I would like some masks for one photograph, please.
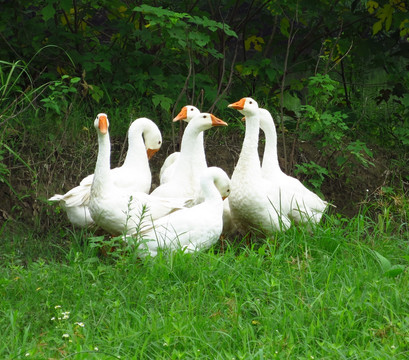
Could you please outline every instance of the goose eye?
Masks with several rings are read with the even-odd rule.
[[[193,111],[193,108],[191,108],[190,111]]]
[[[158,144],[161,144],[161,141],[158,141]]]
[[[203,115],[203,118],[207,118],[207,116],[205,115]]]
[[[252,104],[252,101],[248,102],[251,104]]]

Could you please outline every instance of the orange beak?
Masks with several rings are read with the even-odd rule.
[[[104,115],[100,115],[99,118],[99,122],[98,126],[100,131],[102,134],[106,134],[108,132],[107,117]]]
[[[159,149],[147,149],[147,154],[149,161]]]
[[[184,106],[179,113],[173,120],[173,122],[174,122],[186,119],[187,117],[187,108],[188,107]]]
[[[245,103],[245,98],[243,98],[238,101],[234,103],[228,105],[228,107],[233,108],[237,110],[243,110]]]
[[[228,124],[222,120],[211,114],[210,114],[212,122],[212,126],[228,126]]]
[[[222,198],[223,202],[227,197],[228,196],[223,196]]]

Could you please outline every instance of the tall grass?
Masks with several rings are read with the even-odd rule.
[[[407,359],[409,349],[408,252],[407,242],[398,232],[385,232],[367,214],[366,210],[351,220],[331,214],[313,233],[303,228],[292,228],[286,232],[240,244],[239,238],[205,252],[186,254],[178,252],[140,260],[133,253],[119,259],[99,256],[86,240],[93,234],[79,233],[49,234],[45,239],[21,238],[1,247],[0,314],[0,357],[11,359],[30,358],[105,359]],[[392,266],[401,265],[400,271],[390,272],[383,259]]]

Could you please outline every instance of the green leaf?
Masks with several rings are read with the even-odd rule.
[[[385,272],[386,272],[392,268],[392,264],[391,263],[388,259],[383,256],[378,252],[374,250],[373,251],[375,257],[380,265],[382,270]]]
[[[376,35],[382,28],[382,20],[380,20],[374,24],[373,27],[373,35]]]
[[[395,277],[399,275],[404,272],[405,268],[405,266],[403,265],[393,265],[390,269],[384,272],[384,276],[389,277]]]
[[[48,21],[49,19],[54,17],[55,11],[53,2],[49,2],[47,6],[44,7],[41,11],[41,13],[43,17],[44,21]]]
[[[89,92],[92,98],[98,103],[103,98],[104,94],[103,90],[99,87],[95,85],[90,85],[89,88]]]
[[[385,19],[385,30],[388,31],[390,30],[391,25],[392,21],[393,9],[391,5],[390,4],[386,4],[384,7]]]
[[[160,107],[166,111],[169,111],[171,106],[173,102],[173,100],[169,98],[164,95],[160,94],[156,94],[152,96],[152,101],[155,107],[159,106],[158,105],[162,106]]]
[[[63,10],[68,11],[71,9],[72,5],[72,0],[60,0],[60,5]]]
[[[82,79],[80,77],[74,77],[70,80],[71,84],[79,83],[78,82]]]
[[[280,22],[280,30],[281,32],[284,36],[289,37],[289,33],[288,30],[290,25],[289,20],[285,17],[283,17]]]
[[[276,76],[277,73],[275,69],[271,67],[269,67],[265,69],[266,74],[269,81],[272,82],[275,80]]]

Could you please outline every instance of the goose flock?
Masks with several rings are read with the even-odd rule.
[[[209,113],[200,112],[195,106],[185,105],[173,121],[186,121],[187,125],[183,134],[180,151],[169,155],[160,169],[160,184],[151,194],[151,173],[148,161],[162,146],[161,132],[154,122],[146,118],[135,119],[128,131],[128,151],[123,166],[111,169],[110,164],[111,149],[108,116],[103,113],[98,114],[94,122],[98,138],[98,154],[94,173],[84,178],[79,185],[63,195],[56,194],[48,200],[60,203],[72,224],[79,227],[97,226],[113,236],[123,236],[124,240],[141,249],[141,254],[155,256],[160,249],[172,250],[181,248],[188,252],[192,252],[208,248],[217,242],[222,234],[227,235],[239,232],[244,235],[251,230],[259,230],[266,233],[286,230],[293,224],[306,223],[310,226],[318,223],[329,204],[307,188],[298,180],[285,174],[280,168],[277,153],[277,136],[274,121],[268,110],[260,108],[254,99],[247,97],[227,106],[244,115],[246,129],[240,156],[230,179],[224,170],[218,167],[207,167],[203,137],[204,131],[216,126],[227,126],[226,122]],[[261,165],[258,152],[259,128],[265,133],[265,148]]]

